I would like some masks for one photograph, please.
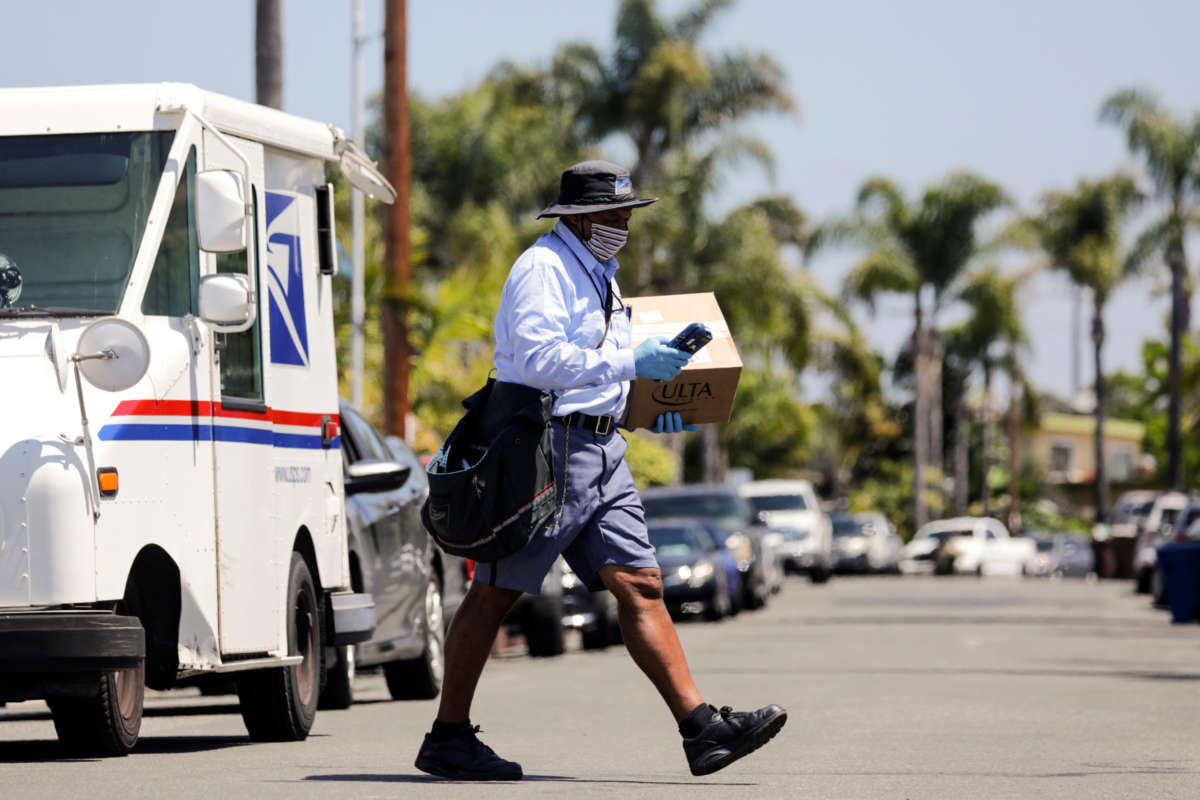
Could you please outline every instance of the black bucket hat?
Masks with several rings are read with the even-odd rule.
[[[601,160],[590,160],[578,163],[566,169],[561,176],[560,191],[557,201],[539,214],[537,218],[554,217],[589,213],[621,208],[638,208],[657,202],[658,198],[636,198],[628,170],[613,163]]]

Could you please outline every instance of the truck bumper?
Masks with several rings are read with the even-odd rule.
[[[372,595],[365,593],[340,592],[329,594],[334,636],[333,646],[342,646],[356,644],[370,639],[376,626],[376,616],[375,605]]]
[[[145,659],[145,636],[141,623],[136,617],[122,616],[100,611],[32,609],[0,611],[0,673],[77,672],[105,671],[138,667]]]

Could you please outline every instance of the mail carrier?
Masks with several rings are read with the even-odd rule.
[[[389,202],[395,195],[354,144],[331,126],[178,84],[0,90],[0,498],[0,701],[46,698],[61,742],[76,751],[119,756],[134,747],[139,731],[145,685],[160,690],[204,674],[235,673],[244,723],[255,740],[303,740],[312,725],[328,652],[368,637],[375,623],[371,597],[350,593],[330,279],[336,270],[328,162],[336,162],[350,184]]]

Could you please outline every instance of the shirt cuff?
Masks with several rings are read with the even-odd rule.
[[[630,348],[624,348],[618,350],[614,359],[618,370],[618,381],[633,381],[636,377],[634,350]]]

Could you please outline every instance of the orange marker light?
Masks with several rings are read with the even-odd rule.
[[[106,497],[114,497],[118,494],[119,482],[117,469],[112,467],[102,467],[97,470],[99,488],[101,496]]]

